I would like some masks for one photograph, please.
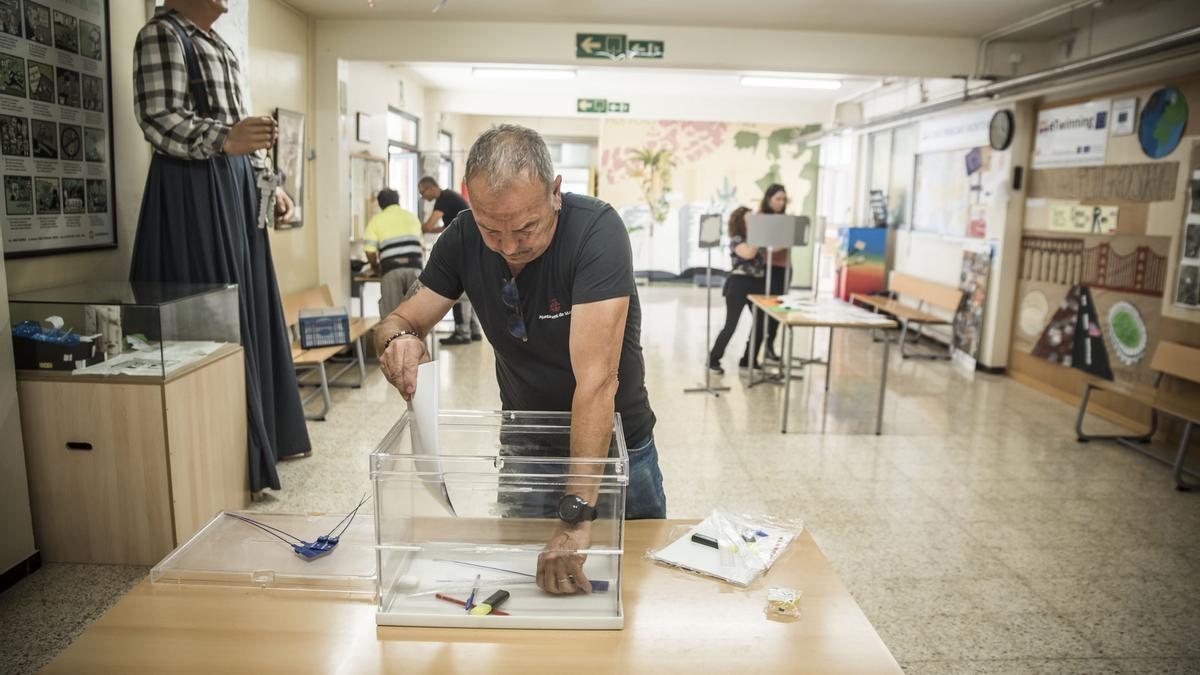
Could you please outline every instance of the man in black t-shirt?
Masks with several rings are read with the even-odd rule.
[[[453,190],[441,188],[432,176],[424,176],[418,182],[419,194],[423,200],[434,202],[432,210],[423,225],[423,232],[428,233],[439,233],[444,231],[463,210],[468,210],[469,206],[463,196]],[[455,334],[438,341],[442,346],[453,346],[481,340],[481,330],[469,300],[464,294],[453,307]]]
[[[469,208],[465,199],[458,193],[449,189],[442,189],[434,178],[430,176],[424,176],[418,182],[418,188],[420,195],[423,200],[434,202],[433,209],[423,225],[423,231],[427,233],[436,233],[441,232],[453,222],[460,212]]]
[[[537,132],[514,125],[501,125],[482,134],[470,151],[465,172],[473,207],[460,213],[434,246],[418,285],[423,286],[380,323],[377,335],[381,369],[406,400],[416,392],[417,365],[428,358],[423,339],[462,292],[471,299],[496,356],[496,373],[505,410],[571,411],[570,456],[575,459],[608,457],[615,411],[620,413],[630,460],[626,518],[665,518],[665,498],[652,435],[655,419],[644,384],[644,363],[640,340],[640,306],[633,275],[631,248],[624,224],[611,206],[589,197],[562,193],[547,148]],[[601,469],[583,463],[573,468],[557,507],[560,524],[538,562],[537,584],[550,593],[572,593],[592,590],[582,568],[583,557],[574,552],[591,546],[591,521],[599,491],[585,476]]]

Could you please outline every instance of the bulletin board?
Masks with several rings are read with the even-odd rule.
[[[985,147],[979,147],[925,153],[917,156],[915,198],[912,225],[914,231],[931,233],[949,237],[982,239],[986,235],[988,207],[999,197],[1003,197],[1008,171],[1009,154]]]
[[[1034,168],[1027,173],[1027,193],[1009,366],[1013,377],[1076,404],[1085,377],[1101,377],[1132,386],[1153,384],[1157,376],[1150,366],[1155,348],[1162,339],[1200,347],[1199,313],[1177,303],[1180,270],[1187,259],[1186,226],[1190,213],[1189,190],[1192,169],[1196,167],[1200,128],[1200,78],[1199,74],[1166,82],[1152,82],[1126,90],[1100,93],[1091,99],[1137,100],[1139,122],[1142,105],[1155,91],[1166,86],[1176,86],[1192,104],[1184,138],[1173,152],[1156,159],[1142,151],[1137,135],[1109,131],[1103,165]],[[1054,230],[1051,221],[1056,207],[1117,208],[1115,229],[1073,234]],[[1092,397],[1098,409],[1127,425],[1143,425],[1149,411],[1132,400],[1098,392]],[[1178,429],[1164,422],[1165,437],[1178,439]],[[1170,390],[1183,385],[1167,381],[1163,386]]]
[[[965,168],[965,157],[968,151],[953,150],[921,154],[917,158],[915,199],[912,226],[912,230],[954,237],[965,237],[967,233],[971,183]]]
[[[116,247],[111,82],[108,3],[102,0],[0,0],[0,166],[3,175],[4,207],[0,222],[6,259]]]
[[[370,218],[380,212],[377,200],[378,193],[387,186],[387,161],[382,158],[363,153],[351,155],[350,160],[351,179],[350,184],[350,241],[355,242],[360,241]]]

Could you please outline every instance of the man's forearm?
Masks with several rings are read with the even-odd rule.
[[[375,332],[375,340],[377,353],[382,352],[386,340],[395,333],[404,330],[413,331],[419,334],[423,340],[425,336],[417,324],[411,321],[394,311],[378,323]]]
[[[381,354],[384,349],[384,342],[392,335],[401,330],[407,330],[417,332],[423,340],[427,335],[416,322],[406,318],[403,314],[404,304],[423,288],[423,284],[418,279],[410,288],[401,304],[387,316],[382,319],[377,325],[374,333],[375,337],[376,353]]]
[[[572,459],[582,460],[607,458],[612,441],[615,387],[615,380],[598,385],[586,386],[581,383],[577,385],[572,404],[570,451]],[[575,476],[568,480],[564,494],[576,494],[592,505],[596,504],[599,488],[596,480],[590,480],[584,476],[600,476],[603,472],[603,465],[587,462],[573,463],[570,472]]]

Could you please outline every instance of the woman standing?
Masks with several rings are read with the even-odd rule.
[[[737,327],[743,309],[748,303],[748,295],[762,293],[764,286],[765,254],[763,249],[745,244],[747,233],[746,216],[751,210],[746,207],[739,207],[731,213],[728,223],[728,233],[731,251],[731,271],[726,280],[723,291],[726,302],[727,312],[724,326],[718,335],[709,356],[709,369],[719,374],[725,373],[720,363],[728,343]],[[757,313],[754,350],[755,358],[754,367],[758,368],[757,353],[764,336],[763,327],[764,315]],[[744,369],[749,365],[749,342],[739,364]]]
[[[278,131],[272,118],[248,116],[240,86],[241,78],[237,57],[211,26],[228,8],[227,3],[209,0],[167,0],[138,34],[134,49],[135,112],[138,122],[154,151],[143,197],[129,275],[131,282],[238,284],[241,341],[244,346],[250,480],[251,492],[280,488],[276,459],[310,453],[311,445],[305,423],[265,224],[258,222],[259,198],[272,199],[276,223],[287,223],[293,216],[293,203],[280,188],[261,196],[256,177],[267,169],[263,151],[275,141]]]
[[[787,287],[790,268],[790,248],[781,248],[772,252],[770,264],[771,268],[769,295],[782,295]],[[772,184],[766,190],[760,205],[759,213],[766,214],[782,214],[786,211],[788,200],[785,188],[779,184]],[[765,360],[777,362],[781,360],[774,347],[780,324],[778,321],[770,321],[767,330],[766,349]],[[757,356],[757,344],[755,353]]]

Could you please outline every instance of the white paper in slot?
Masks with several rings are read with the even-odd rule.
[[[422,473],[422,480],[435,500],[447,509],[452,516],[456,516],[445,482],[444,471],[440,457],[439,427],[438,422],[440,382],[437,362],[432,361],[418,365],[417,386],[409,405],[413,421],[411,426],[412,442],[415,454],[421,458],[416,460],[416,468]]]

